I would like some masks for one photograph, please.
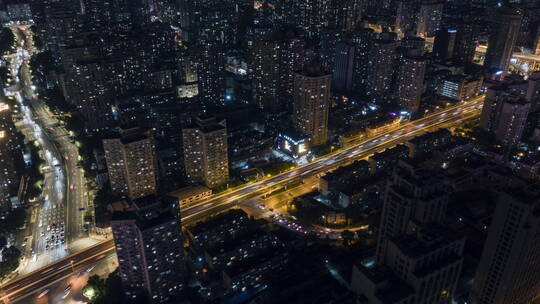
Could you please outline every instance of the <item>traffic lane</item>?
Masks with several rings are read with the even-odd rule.
[[[471,115],[477,115],[478,109],[462,111],[457,117],[450,117],[443,120],[437,120],[438,116],[434,118],[431,125],[426,126],[424,125],[416,127],[414,131],[395,137],[389,136],[385,142],[373,142],[366,144],[360,151],[352,150],[354,158],[362,158],[379,151],[389,148],[405,141],[409,138],[417,135],[417,133],[425,133],[428,129],[436,127],[437,125],[447,123],[453,120],[463,119]],[[218,202],[223,198],[208,201],[203,205],[199,205],[180,212],[182,212],[182,219],[191,222],[194,217],[204,217],[208,214],[222,210],[223,206],[234,205],[237,200],[242,199],[249,195],[259,195],[266,191],[266,188],[250,187],[240,191],[236,194],[223,202]],[[275,183],[266,187],[277,187],[276,183],[282,183],[283,181],[290,182],[290,179],[296,179],[304,177],[305,174],[318,174],[327,171],[332,168],[321,166],[321,169],[313,169],[310,167],[304,168],[308,170],[293,170],[298,174],[286,179],[279,178],[267,180],[267,183]],[[336,167],[342,165],[342,163],[351,161],[350,156],[346,154],[341,154],[336,157],[332,167]]]
[[[41,278],[36,275],[34,275],[23,281],[17,284],[18,286],[9,289],[5,289],[3,300],[7,299],[14,302],[32,295],[38,292],[41,292],[46,289],[51,285],[59,281],[85,270],[89,267],[94,265],[105,258],[114,251],[114,247],[110,245],[110,247],[100,252],[94,254],[86,253],[71,265],[70,263],[57,267],[49,271],[51,273],[46,273]]]
[[[262,207],[266,204],[255,199],[245,201],[248,203],[247,207],[253,209],[256,213],[268,218],[277,224],[296,233],[302,234],[306,234],[310,232],[315,232],[320,237],[336,239],[341,238],[340,233],[336,232],[334,236],[328,229],[326,230],[310,225],[305,225],[297,222],[296,218],[286,217],[276,210],[266,209],[266,207],[270,208],[269,203],[264,207]],[[293,197],[296,197],[290,193],[295,191],[288,191],[280,194],[289,194],[281,196],[281,200],[289,200]],[[462,119],[466,119],[470,116],[475,116],[477,114],[465,111]],[[387,143],[392,147],[393,143]],[[273,200],[279,200],[276,196]],[[241,206],[246,206],[244,202]],[[446,122],[441,122],[441,124],[448,123]],[[435,127],[438,125],[430,126],[431,127]]]
[[[40,278],[45,278],[50,275],[56,270],[64,268],[70,265],[70,261],[76,261],[81,259],[82,257],[94,255],[103,251],[110,250],[114,248],[114,242],[111,240],[107,240],[87,248],[83,251],[76,252],[68,257],[64,258],[49,265],[41,269],[37,270],[22,277],[17,278],[5,284],[2,288],[3,292],[9,293],[36,280]]]
[[[35,281],[29,282],[30,283],[10,292],[6,292],[7,298],[2,299],[9,299],[9,301],[16,302],[30,296],[37,294],[36,297],[50,286],[60,281],[72,276],[77,276],[79,272],[82,272],[104,259],[112,252],[114,248],[92,255],[84,256],[82,260],[73,263],[73,265],[68,264],[54,271],[51,275],[46,277],[46,278]]]
[[[77,162],[78,152],[75,146],[69,141],[66,131],[51,127],[58,122],[53,118],[53,114],[41,104],[37,104],[35,99],[32,104],[38,113],[41,120],[49,128],[47,132],[54,136],[62,156],[69,155],[68,159],[64,159],[65,170],[70,184],[66,191],[68,199],[66,203],[67,207],[66,209],[68,237],[69,242],[73,241],[81,237],[85,236],[83,229],[83,224],[84,216],[80,214],[79,209],[85,205],[85,201],[81,194],[84,189],[84,182],[82,176],[79,175]]]
[[[46,135],[45,137],[42,131],[35,132],[35,134],[41,144],[42,149],[45,153],[46,166],[51,168],[44,176],[44,184],[42,197],[46,198],[38,212],[38,231],[33,233],[36,241],[33,245],[33,254],[40,255],[47,250],[46,246],[41,238],[44,233],[43,229],[53,221],[59,221],[60,212],[62,205],[64,187],[63,182],[63,172],[56,167],[58,161],[60,157],[56,152],[53,145]],[[23,268],[22,273],[33,271],[32,266],[37,266],[34,264],[42,264],[40,263],[28,263],[27,265],[30,269]],[[27,120],[31,130],[40,124],[36,121]],[[33,116],[27,113],[28,118]],[[59,255],[64,257],[65,253]],[[41,261],[45,258],[41,256]],[[30,110],[26,108],[28,112]]]
[[[352,157],[358,149],[365,145],[371,146],[375,144],[386,136],[398,135],[398,136],[415,131],[415,130],[422,129],[428,124],[434,123],[438,120],[450,120],[466,111],[476,108],[483,102],[483,95],[470,101],[453,106],[422,118],[405,124],[397,129],[382,133],[379,135],[364,141],[358,146],[351,147],[332,155],[318,159],[313,162],[296,168],[292,171],[286,172],[264,180],[243,187],[228,193],[222,194],[208,200],[204,200],[197,204],[188,207],[183,210],[187,211],[193,208],[198,208],[202,205],[212,204],[231,195],[235,195],[239,193],[254,191],[262,187],[262,184],[272,184],[300,174],[308,174],[312,169],[320,166],[326,162],[334,162],[339,160],[346,156]],[[400,132],[402,134],[396,134]]]

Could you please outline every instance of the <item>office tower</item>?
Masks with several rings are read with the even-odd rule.
[[[132,201],[132,211],[124,212],[115,212],[111,221],[111,226],[117,254],[121,279],[128,295],[135,296],[143,289],[151,303],[171,303],[182,290],[185,277],[185,267],[183,253],[183,244],[180,219],[178,208],[178,200],[173,197],[165,196],[161,197],[150,195]]]
[[[396,57],[396,49],[398,44],[395,33],[385,32],[381,34],[379,39],[374,40],[369,56],[367,68],[367,94],[370,99],[379,102],[386,100],[391,87],[393,74],[394,74],[394,65]]]
[[[321,64],[322,70],[327,71],[333,71],[334,67],[334,62],[336,51],[337,44],[344,39],[344,32],[334,29],[325,28],[321,30],[319,44],[317,52]]]
[[[464,101],[473,97],[478,96],[481,90],[483,82],[483,77],[474,75],[450,74],[442,77],[437,85],[436,90],[436,94],[445,98],[451,99],[455,101]]]
[[[346,93],[350,93],[352,89],[353,74],[353,70],[355,53],[355,49],[354,45],[344,41],[342,41],[336,44],[334,63],[334,67],[332,75],[332,85],[333,89],[337,92]]]
[[[155,193],[157,185],[156,179],[157,171],[155,145],[153,136],[151,130],[142,130],[138,128],[133,128],[129,129],[121,129],[116,132],[111,132],[107,138],[103,139],[103,144],[110,182],[113,193],[120,195],[126,195],[131,199],[135,199]]]
[[[400,160],[387,184],[377,247],[377,263],[361,263],[353,267],[351,289],[359,295],[362,303],[368,304],[397,303],[451,303],[457,284],[463,261],[464,237],[441,224],[446,212],[448,185],[443,174],[435,170],[424,167],[415,160]]]
[[[480,25],[470,16],[466,16],[463,21],[458,23],[456,26],[457,32],[453,54],[456,63],[459,64],[464,65],[472,63],[476,49],[477,40],[477,36],[480,29]]]
[[[421,50],[415,49],[410,49],[405,51],[405,54],[399,59],[397,77],[397,89],[396,96],[398,105],[403,109],[411,113],[414,113],[418,111],[424,86],[424,77],[426,66],[425,58],[421,54]]]
[[[365,95],[366,93],[367,80],[368,68],[368,63],[370,59],[369,55],[375,38],[375,33],[373,29],[367,28],[358,28],[353,32],[352,37],[352,42],[355,46],[354,68],[353,75],[353,90],[356,94]]]
[[[485,130],[495,135],[496,139],[506,144],[511,145],[515,144],[521,139],[531,104],[523,95],[513,90],[507,85],[492,86],[487,90],[480,120],[480,127]]]
[[[315,62],[307,63],[303,70],[296,73],[294,81],[294,103],[293,120],[297,130],[310,137],[310,145],[314,146],[326,143],[328,134],[328,117],[330,105],[331,87],[331,74],[323,72],[319,64]]]
[[[513,189],[506,189],[498,191],[498,197],[495,211],[489,228],[487,237],[473,283],[470,300],[475,304],[517,304],[536,303],[540,290],[540,279],[537,275],[540,271],[540,218],[538,212],[540,198],[537,188],[532,186]]]
[[[225,99],[225,49],[222,43],[217,41],[209,41],[199,47],[199,63],[198,67],[199,85],[199,94],[205,102],[216,104],[223,104]]]
[[[188,180],[192,183],[201,183],[211,188],[227,183],[229,178],[228,150],[226,120],[218,121],[214,116],[206,114],[196,116],[191,125],[187,126],[182,129],[185,169]]]
[[[418,19],[416,29],[416,35],[424,37],[433,37],[436,31],[440,26],[443,12],[444,2],[436,0],[423,1],[420,7],[418,14]]]
[[[493,27],[488,42],[488,47],[485,59],[484,66],[486,69],[491,70],[495,69],[507,72],[509,67],[510,61],[515,47],[519,32],[521,21],[521,11],[513,7],[503,6],[497,9],[496,14],[493,18]]]
[[[435,60],[443,62],[453,57],[456,43],[457,30],[444,28],[436,31],[434,44],[433,49],[433,53]]]

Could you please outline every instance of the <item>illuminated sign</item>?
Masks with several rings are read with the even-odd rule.
[[[308,138],[304,136],[292,137],[288,135],[283,134],[279,134],[277,140],[277,148],[286,154],[294,158],[297,158],[306,154],[309,152],[309,143]]]
[[[302,143],[298,145],[298,152],[299,154],[303,154],[303,153],[307,152],[307,148],[305,143]]]
[[[284,143],[284,149],[289,150],[287,151],[292,151],[291,148],[291,146],[288,140],[285,140]]]

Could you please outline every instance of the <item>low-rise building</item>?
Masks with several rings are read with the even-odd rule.
[[[212,194],[212,190],[206,187],[202,186],[187,186],[180,189],[173,191],[167,195],[175,197],[178,199],[179,205],[181,208],[194,202],[206,198],[210,197]]]
[[[204,260],[209,269],[217,274],[222,278],[224,286],[232,293],[243,292],[251,288],[255,288],[265,284],[265,280],[269,274],[282,269],[288,261],[288,252],[284,243],[275,235],[266,231],[266,223],[250,220],[245,212],[241,210],[233,210],[215,217],[206,222],[200,223],[188,229],[188,234],[195,256],[199,257],[199,262]]]
[[[380,172],[384,172],[388,170],[394,166],[400,159],[405,159],[409,157],[409,150],[407,146],[400,144],[395,147],[373,155],[367,160],[370,164],[372,173]]]
[[[456,101],[463,101],[474,97],[480,94],[481,89],[483,84],[483,77],[481,76],[458,74],[449,74],[441,79],[437,87],[437,95],[446,98]]]
[[[417,155],[432,152],[445,146],[449,143],[452,137],[451,132],[447,129],[439,129],[438,131],[426,133],[417,137],[412,138],[405,143],[409,149],[410,157],[414,157]]]

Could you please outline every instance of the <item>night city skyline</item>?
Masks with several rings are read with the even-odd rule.
[[[540,0],[0,0],[0,304],[219,304],[540,304]]]

